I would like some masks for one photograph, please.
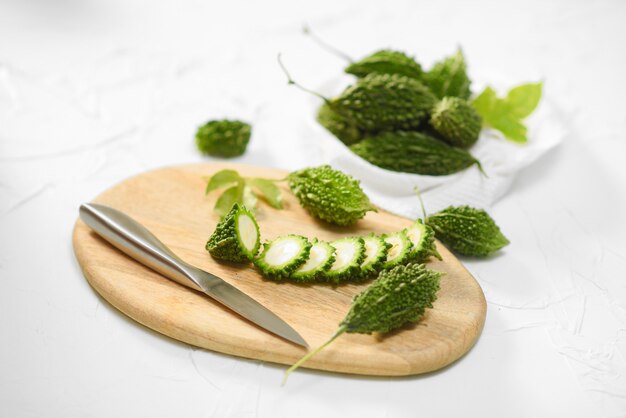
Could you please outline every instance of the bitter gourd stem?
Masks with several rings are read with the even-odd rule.
[[[302,364],[315,355],[327,346],[346,331],[348,326],[342,325],[330,339],[319,347],[308,353],[289,368],[285,372],[282,383],[283,386],[285,384],[289,376],[289,374],[301,366]]]
[[[344,52],[334,47],[328,43],[324,41],[315,34],[313,33],[308,25],[303,25],[303,33],[311,38],[323,49],[351,63],[355,62],[350,56]]]
[[[279,53],[277,57],[280,66],[282,70],[288,78],[288,84],[293,85],[302,90],[308,93],[316,96],[322,99],[327,104],[331,105],[330,100],[316,91],[308,89],[294,81],[291,77],[289,73],[283,63],[281,59],[281,54]]]
[[[425,223],[427,218],[427,217],[425,208],[423,200],[418,186],[415,186],[414,189],[415,193],[416,193],[419,200],[422,212],[423,220]]]

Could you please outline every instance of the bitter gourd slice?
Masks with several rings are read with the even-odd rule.
[[[365,257],[361,265],[361,272],[363,277],[366,277],[377,272],[381,269],[387,258],[387,253],[391,245],[380,236],[371,233],[370,235],[363,237],[365,248]]]
[[[335,248],[331,246],[328,242],[320,241],[313,239],[309,255],[308,260],[291,274],[291,278],[297,281],[312,281],[314,280],[328,270],[335,260]]]
[[[246,207],[235,204],[223,220],[217,225],[215,230],[207,242],[206,248],[213,257],[220,259],[237,262],[244,262],[253,260],[257,253],[260,245],[260,235],[258,225],[253,215]]]
[[[255,261],[255,265],[261,270],[264,275],[270,278],[280,280],[288,277],[308,260],[311,247],[311,243],[303,236],[291,234],[279,237],[274,240],[263,245],[263,251]]]
[[[335,260],[328,270],[323,273],[324,280],[334,283],[339,283],[343,281],[355,279],[359,278],[361,274],[361,264],[365,257],[365,244],[363,238],[359,237],[348,237],[333,241],[330,243],[335,249]]]
[[[411,258],[412,244],[405,230],[400,230],[402,231],[384,235],[383,238],[387,243],[391,245],[387,252],[387,257],[383,265],[383,268],[388,269],[400,264],[404,264]]]
[[[413,225],[406,229],[406,233],[413,246],[411,252],[411,259],[417,262],[423,262],[431,255],[441,260],[441,257],[436,248],[435,243],[435,234],[432,228],[425,224],[421,219],[417,219],[413,224]]]

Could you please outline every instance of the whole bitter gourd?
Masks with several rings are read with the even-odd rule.
[[[374,165],[393,171],[435,176],[452,174],[476,164],[482,172],[479,161],[466,151],[446,144],[425,134],[417,132],[396,131],[394,132],[385,132],[369,137],[349,147],[353,152]]]
[[[380,50],[356,62],[352,63],[345,68],[345,72],[359,77],[364,77],[372,73],[385,74],[396,74],[417,79],[421,79],[423,75],[423,71],[421,65],[413,58],[400,51],[386,50]]]
[[[338,113],[326,103],[323,103],[321,107],[319,108],[317,116],[317,121],[346,145],[351,145],[361,140],[363,136],[356,124],[353,120],[343,115]]]
[[[350,225],[365,216],[367,211],[377,211],[360,187],[359,182],[350,176],[340,171],[332,169],[329,165],[323,165],[318,167],[308,168],[292,172],[287,177],[288,185],[303,207],[312,215],[335,225],[344,226]]]
[[[204,154],[219,157],[224,157],[228,158],[242,155],[245,151],[251,136],[251,126],[247,123],[237,120],[225,120],[213,120],[198,128],[196,135],[196,145],[199,151]]]
[[[455,97],[444,97],[434,108],[430,118],[430,124],[439,135],[450,145],[466,149],[472,146],[478,140],[482,125],[482,120],[480,116],[476,111],[466,100]]]
[[[427,308],[432,308],[439,288],[439,284],[442,273],[427,269],[424,265],[411,263],[407,265],[400,265],[390,270],[382,271],[375,282],[355,297],[349,311],[336,332],[328,341],[302,358],[285,372],[284,382],[289,374],[345,332],[369,334],[375,332],[386,333],[407,324],[419,321],[423,316]]]
[[[364,132],[399,129],[417,129],[428,116],[436,102],[436,98],[426,86],[416,79],[396,74],[385,74],[371,73],[355,82],[338,96],[327,101],[328,105],[338,113],[351,120]]]
[[[424,82],[437,97],[441,99],[447,96],[459,97],[467,100],[471,95],[471,91],[470,86],[471,82],[467,74],[466,62],[462,52],[459,48],[455,54],[434,65],[431,70],[424,74]]]
[[[433,228],[437,238],[453,251],[462,255],[481,257],[488,256],[509,244],[509,240],[504,236],[495,222],[484,210],[465,206],[455,207],[451,206],[426,218],[426,224]]]

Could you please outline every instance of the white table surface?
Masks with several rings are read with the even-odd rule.
[[[413,2],[409,1],[221,2],[199,1],[3,1],[0,5],[0,417],[214,416],[219,417],[427,417],[452,416],[535,417],[626,417],[626,81],[626,3],[618,1]],[[515,82],[545,79],[546,92],[566,117],[571,130],[563,144],[519,175],[511,190],[490,211],[512,242],[498,257],[487,261],[464,260],[487,294],[488,312],[485,328],[475,347],[459,361],[437,373],[397,379],[357,377],[303,370],[294,373],[286,387],[279,385],[285,367],[206,351],[166,338],[127,319],[99,297],[85,281],[71,251],[71,234],[78,206],[120,180],[155,167],[208,160],[195,151],[192,138],[197,126],[211,117],[230,116],[251,119],[255,129],[247,154],[236,161],[292,169],[321,162],[303,93],[287,86],[275,60],[278,51],[299,80],[315,87],[339,72],[344,64],[302,35],[301,28],[306,21],[319,35],[356,57],[389,46],[410,52],[427,65],[462,44],[473,76],[498,73]]]

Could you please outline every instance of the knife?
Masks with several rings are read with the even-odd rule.
[[[183,261],[141,224],[120,211],[104,205],[91,203],[85,203],[80,206],[79,212],[81,220],[99,235],[115,247],[136,260],[178,283],[204,293],[264,329],[276,335],[301,346],[308,347],[307,343],[291,326],[251,297],[242,292],[219,277],[195,267]]]

